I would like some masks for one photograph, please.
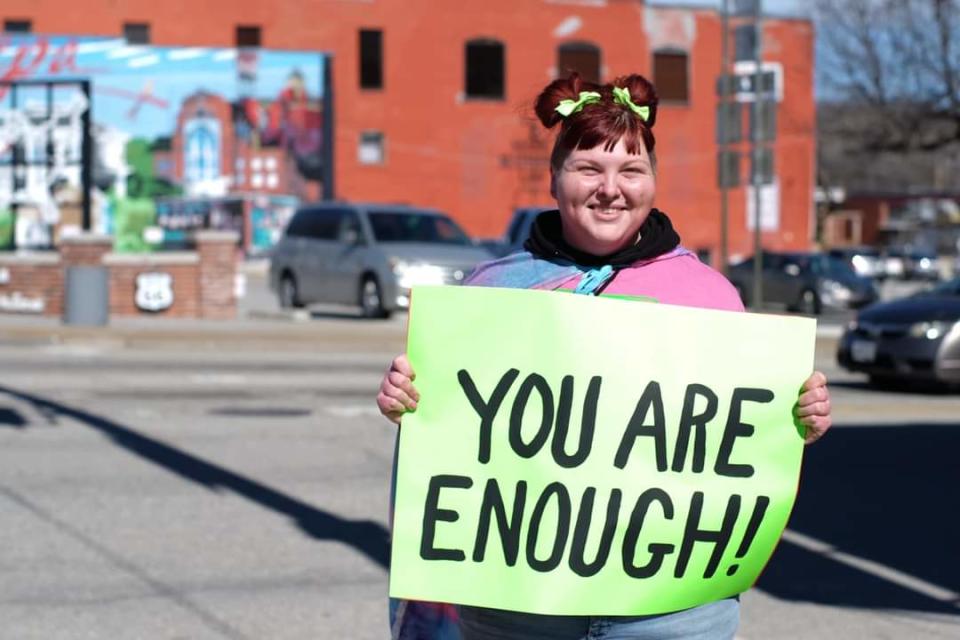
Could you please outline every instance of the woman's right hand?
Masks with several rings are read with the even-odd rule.
[[[415,374],[405,354],[401,354],[394,359],[390,367],[384,376],[377,397],[377,402],[380,412],[391,421],[399,425],[403,414],[415,410],[419,399],[419,394],[411,382],[415,379]]]

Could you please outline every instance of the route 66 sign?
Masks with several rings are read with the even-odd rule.
[[[135,303],[138,308],[145,311],[155,312],[169,308],[173,304],[174,296],[172,286],[172,276],[167,273],[154,272],[139,274],[136,279]]]

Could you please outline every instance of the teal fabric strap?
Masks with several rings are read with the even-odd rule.
[[[611,265],[604,265],[603,267],[587,270],[583,275],[579,283],[573,293],[589,295],[593,294],[606,282],[613,276],[614,271]]]

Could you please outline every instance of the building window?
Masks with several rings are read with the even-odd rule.
[[[11,19],[11,20],[4,20],[4,33],[15,33],[28,34],[32,32],[32,20]]]
[[[358,163],[368,165],[383,165],[385,160],[384,145],[384,137],[382,132],[378,131],[361,131],[358,147]]]
[[[383,57],[382,30],[376,29],[361,29],[359,33],[359,75],[360,89],[383,89]]]
[[[504,99],[504,81],[505,77],[504,68],[505,57],[503,44],[499,41],[487,39],[477,39],[466,42],[465,51],[465,94],[467,98]]]
[[[600,49],[594,44],[582,42],[569,42],[559,45],[557,68],[559,77],[566,77],[572,72],[577,72],[584,80],[599,84],[601,76],[601,56]]]
[[[137,45],[150,44],[150,25],[147,23],[124,23],[123,28],[123,36],[128,44]]]
[[[261,30],[259,26],[241,25],[236,27],[235,40],[236,47],[261,47]]]
[[[656,87],[658,96],[661,101],[687,103],[689,99],[688,80],[688,55],[684,52],[674,51],[659,51],[654,53],[653,68],[654,83]]]

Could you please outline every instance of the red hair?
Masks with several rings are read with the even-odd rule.
[[[635,74],[618,77],[610,83],[602,85],[582,80],[575,71],[568,78],[558,79],[547,85],[535,101],[534,110],[541,123],[548,129],[561,124],[551,155],[551,168],[559,169],[568,154],[575,149],[592,149],[603,144],[604,150],[611,151],[622,138],[629,154],[641,154],[641,142],[653,160],[655,138],[652,131],[656,118],[658,100],[654,86],[645,77]],[[576,101],[581,91],[593,91],[602,95],[599,102],[587,104],[578,112],[566,117],[555,111],[560,102],[567,99]],[[627,89],[635,105],[649,107],[649,117],[645,122],[628,107],[614,102],[612,90],[616,87]]]

